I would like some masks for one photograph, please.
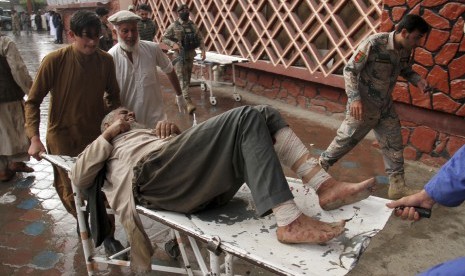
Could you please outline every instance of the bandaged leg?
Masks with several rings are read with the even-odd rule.
[[[359,183],[355,183],[339,182],[334,179],[324,170],[318,164],[318,160],[310,156],[308,151],[301,141],[290,128],[286,127],[279,130],[274,137],[276,141],[274,148],[282,164],[292,169],[302,180],[304,185],[308,185],[315,190],[319,198],[319,204],[325,210],[331,210],[336,209],[342,206],[356,202],[366,198],[374,191],[374,187],[376,183],[374,178],[369,179]]]
[[[323,183],[331,178],[331,176],[318,166],[318,161],[314,158],[309,156],[309,151],[301,141],[289,127],[287,127],[279,130],[274,137],[276,141],[274,148],[282,164],[292,169],[302,180],[305,185],[310,185],[316,192]]]
[[[294,200],[288,200],[272,208],[274,214],[277,222],[278,227],[279,226],[286,226],[290,224],[299,217],[302,213],[295,203]]]

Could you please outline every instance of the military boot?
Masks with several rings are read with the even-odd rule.
[[[416,193],[420,191],[420,190],[413,189],[409,187],[405,184],[404,175],[402,174],[395,174],[397,175],[393,175],[389,176],[389,184],[388,197],[391,199],[396,200],[405,196],[411,195]]]
[[[188,113],[191,114],[196,110],[196,106],[192,103],[192,100],[188,97],[186,97],[185,100],[186,100],[187,108]]]

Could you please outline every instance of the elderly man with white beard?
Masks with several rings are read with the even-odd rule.
[[[186,103],[183,97],[179,81],[170,60],[157,43],[140,40],[137,27],[137,22],[142,19],[137,15],[128,11],[122,10],[112,15],[107,20],[113,24],[118,41],[108,52],[113,58],[115,63],[117,79],[121,91],[120,96],[122,105],[134,111],[139,122],[149,127],[153,127],[160,121],[166,120],[157,67],[167,74],[169,80],[176,92],[176,99],[180,112],[186,110]]]

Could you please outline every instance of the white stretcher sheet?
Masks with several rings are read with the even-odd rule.
[[[355,266],[359,258],[368,245],[371,238],[375,235],[384,227],[393,211],[385,206],[389,200],[372,196],[359,202],[331,211],[325,211],[320,208],[315,192],[307,187],[302,185],[301,181],[293,178],[287,178],[290,187],[295,197],[296,204],[308,215],[322,221],[331,222],[342,220],[347,220],[345,232],[340,236],[323,245],[295,244],[291,245],[279,243],[276,238],[276,223],[273,216],[268,216],[261,218],[256,215],[254,204],[247,186],[243,185],[232,201],[223,207],[205,211],[192,215],[186,215],[174,212],[151,210],[137,206],[139,213],[205,242],[220,240],[219,248],[278,274],[289,275],[345,275]],[[45,159],[69,171],[76,159],[65,156],[43,155]]]
[[[372,196],[360,202],[332,211],[325,211],[320,208],[314,191],[303,186],[299,180],[287,178],[292,190],[297,204],[306,214],[323,221],[332,222],[344,219],[349,220],[346,224],[346,231],[339,237],[323,245],[289,245],[278,242],[276,238],[276,223],[273,216],[268,216],[261,218],[256,215],[249,189],[244,185],[232,201],[224,207],[213,210],[204,211],[194,215],[184,215],[170,212],[150,210],[138,207],[141,212],[176,229],[186,232],[190,235],[205,241],[211,240],[215,237],[221,241],[220,248],[225,251],[279,274],[290,275],[346,275],[356,264],[358,259],[369,243],[371,238],[384,227],[392,212],[385,204],[388,200]]]
[[[219,65],[229,65],[235,63],[239,63],[248,62],[248,60],[249,59],[236,56],[233,56],[225,55],[213,52],[206,52],[206,58],[203,62],[211,63]],[[196,50],[197,55],[194,58],[195,61],[202,61],[201,55],[201,51]]]

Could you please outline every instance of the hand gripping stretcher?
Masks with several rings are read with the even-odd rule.
[[[393,211],[384,206],[388,200],[371,196],[364,200],[333,211],[324,211],[319,207],[317,197],[313,191],[302,185],[299,180],[288,178],[288,182],[293,193],[297,204],[306,214],[324,221],[332,221],[347,220],[346,230],[342,235],[323,245],[312,245],[306,244],[292,245],[279,243],[276,238],[276,223],[273,216],[260,217],[256,215],[251,196],[247,186],[243,185],[231,202],[220,208],[189,215],[165,211],[152,210],[139,206],[135,207],[143,220],[153,220],[165,225],[177,239],[179,251],[183,264],[178,266],[152,265],[152,270],[187,275],[234,275],[234,262],[239,258],[265,269],[277,275],[346,275],[356,264],[358,259],[369,243],[371,238],[383,228]],[[131,249],[127,248],[121,252],[109,257],[97,254],[87,232],[84,213],[85,209],[82,204],[80,191],[73,185],[74,194],[82,243],[88,274],[93,275],[96,271],[98,263],[129,266],[130,262],[114,259],[119,255]],[[76,159],[70,157],[44,154],[43,158],[53,164],[70,171]],[[181,234],[186,235],[195,257],[195,262],[191,263],[193,257],[186,254],[186,245],[182,243]],[[201,252],[198,242],[206,246],[208,254]],[[149,237],[153,238],[162,231],[152,234],[149,229],[145,229]]]

